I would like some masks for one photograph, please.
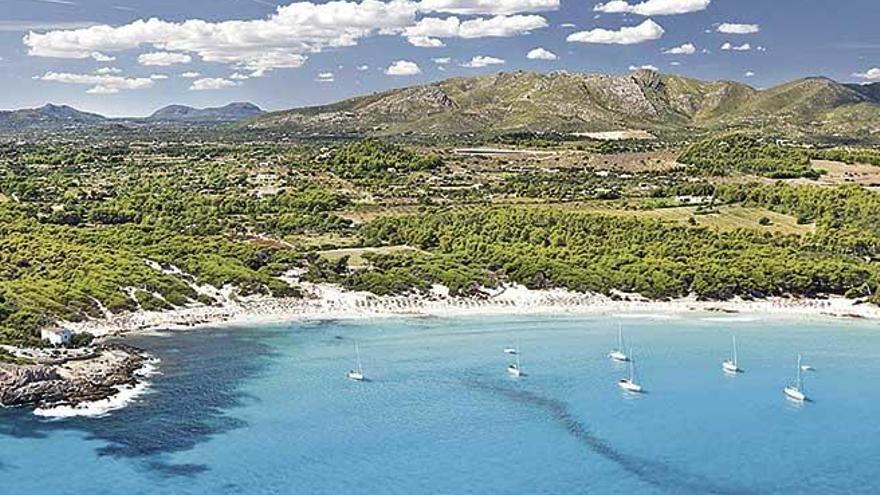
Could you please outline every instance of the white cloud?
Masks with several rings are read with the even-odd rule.
[[[526,12],[534,12],[553,11],[558,9],[560,5],[560,0],[422,0],[419,4],[419,9],[423,12],[439,12],[463,15],[489,14],[494,15],[508,15]]]
[[[695,54],[697,50],[695,45],[692,43],[686,43],[679,46],[668,49],[663,51],[664,54],[677,55],[690,55]]]
[[[526,34],[533,30],[544,28],[548,26],[546,19],[536,15],[515,15],[513,16],[497,16],[490,18],[478,18],[462,21],[457,17],[440,18],[430,17],[423,18],[414,25],[405,29],[404,34],[412,45],[423,47],[434,47],[445,46],[440,38],[462,38],[469,39],[489,37],[507,37]]]
[[[118,74],[122,73],[122,70],[118,68],[114,67],[103,67],[96,70],[95,73],[99,75],[107,75]]]
[[[141,54],[137,59],[139,64],[146,66],[168,66],[178,64],[187,64],[191,62],[192,58],[190,55],[170,52],[152,52]]]
[[[416,47],[429,48],[433,48],[446,47],[445,43],[441,39],[424,36],[412,36],[408,38],[409,43]]]
[[[631,13],[645,16],[664,15],[674,15],[695,12],[705,10],[711,2],[711,0],[649,0],[636,4],[630,4],[623,0],[612,0],[605,3],[600,3],[594,7],[594,11],[606,13]]]
[[[754,34],[760,32],[760,25],[754,24],[722,23],[717,28],[717,32],[728,34]]]
[[[156,82],[150,78],[128,78],[116,75],[100,74],[82,74],[53,72],[49,71],[41,76],[35,76],[34,79],[65,84],[86,85],[93,86],[86,92],[92,94],[114,94],[124,90],[133,90],[152,88]]]
[[[577,27],[576,24],[572,23],[563,23],[559,25],[559,27],[564,28],[575,28]]]
[[[96,61],[101,62],[108,62],[115,61],[116,57],[106,55],[100,52],[96,51],[89,54],[90,57]]]
[[[170,77],[164,74],[153,74],[149,76],[152,80],[156,81],[161,80],[166,80]]]
[[[527,53],[527,58],[531,60],[546,60],[550,61],[558,59],[558,56],[554,53],[541,47],[533,49]]]
[[[195,91],[218,90],[238,86],[240,83],[228,79],[220,78],[201,78],[203,79],[198,79],[193,82],[189,89]]]
[[[751,45],[749,43],[745,43],[741,45],[734,45],[729,42],[725,42],[720,48],[721,50],[728,51],[748,51],[752,49]]]
[[[273,69],[301,67],[309,54],[319,52],[323,49],[353,46],[368,35],[398,33],[415,22],[418,4],[407,0],[369,0],[353,1],[341,0],[327,3],[297,2],[281,7],[265,19],[212,22],[196,19],[176,23],[158,19],[140,20],[117,27],[101,25],[71,30],[56,30],[43,33],[31,32],[23,40],[31,56],[67,58],[87,58],[94,52],[118,52],[149,46],[157,50],[195,54],[207,62],[227,64],[250,71],[257,77]]]
[[[681,64],[681,62],[676,61],[672,61],[668,63],[670,64],[668,65],[673,66],[680,66]]]
[[[400,76],[410,76],[420,74],[421,70],[417,64],[411,61],[403,60],[398,60],[391,64],[385,71],[385,75]]]
[[[318,82],[331,83],[335,81],[335,77],[333,72],[322,72],[317,75],[316,81]]]
[[[357,67],[358,72],[359,71],[365,71],[369,70],[369,66],[367,65],[361,65]]]
[[[181,74],[180,73],[180,77],[190,79],[192,79],[200,77],[202,75],[198,72],[191,71],[189,72],[185,72]]]
[[[852,76],[863,79],[870,81],[880,81],[880,67],[874,67],[863,73],[856,73]]]
[[[452,59],[449,57],[441,57],[439,58],[433,58],[432,60],[435,64],[442,65],[446,65],[451,63]]]
[[[755,76],[756,74],[752,71],[748,71],[745,73],[745,77],[750,78]]]
[[[251,77],[250,75],[241,73],[240,72],[236,72],[232,74],[228,77],[228,78],[232,80],[241,81],[250,79]]]
[[[605,44],[619,44],[626,45],[635,44],[658,39],[662,37],[665,31],[661,26],[652,20],[648,19],[638,26],[630,27],[623,27],[618,30],[610,30],[598,28],[593,30],[576,32],[567,37],[567,42],[575,42]]]
[[[659,70],[656,66],[648,64],[639,66],[631,65],[629,67],[630,72],[631,71],[644,70],[654,71],[655,72],[659,72]]]
[[[488,56],[475,56],[469,61],[461,64],[462,67],[471,68],[481,68],[486,67],[492,65],[503,65],[505,62],[505,60],[499,58]]]

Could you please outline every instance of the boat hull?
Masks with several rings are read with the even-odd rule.
[[[620,380],[617,385],[622,389],[629,392],[637,393],[641,393],[644,389],[638,384],[629,380]]]
[[[615,361],[622,362],[627,362],[629,361],[629,357],[625,354],[619,351],[611,351],[613,352],[609,353],[608,357]]]
[[[806,395],[795,387],[786,387],[784,390],[784,395],[788,398],[799,402],[803,402],[807,400]]]
[[[347,377],[352,380],[357,381],[363,381],[365,380],[365,376],[362,372],[354,371],[350,371],[347,373]]]
[[[743,372],[737,365],[730,361],[724,361],[722,364],[722,370],[726,373],[731,374],[735,374]]]

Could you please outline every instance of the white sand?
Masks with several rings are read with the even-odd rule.
[[[705,312],[707,321],[714,319],[736,320],[778,318],[880,318],[880,307],[870,304],[862,304],[840,297],[824,299],[799,299],[775,298],[753,301],[735,300],[719,302],[698,301],[693,297],[667,301],[650,301],[633,294],[619,294],[617,300],[602,295],[578,293],[560,289],[550,290],[531,290],[514,285],[487,292],[484,298],[468,298],[450,297],[446,288],[436,286],[429,295],[379,296],[368,293],[347,291],[333,285],[301,283],[308,296],[302,299],[278,299],[262,297],[236,299],[230,296],[222,306],[195,306],[160,312],[137,312],[120,314],[107,318],[63,324],[77,331],[87,331],[98,336],[169,329],[181,329],[224,324],[238,324],[330,319],[352,319],[403,316],[471,316],[501,314],[604,314],[622,317],[668,317],[684,313]]]

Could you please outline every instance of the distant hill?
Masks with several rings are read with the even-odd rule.
[[[871,99],[876,102],[880,103],[880,82],[876,83],[864,84],[848,84],[847,86],[857,92]]]
[[[100,115],[80,111],[65,105],[58,105],[48,104],[38,108],[7,111],[0,111],[0,131],[46,130],[51,129],[71,129],[92,126],[104,123],[108,120]]]
[[[761,91],[741,83],[726,81],[710,82],[641,70],[625,75],[513,72],[454,79],[349,99],[335,104],[270,113],[241,123],[249,129],[280,130],[307,135],[345,134],[360,135],[416,134],[441,136],[519,132],[586,132],[640,129],[660,134],[738,127],[767,127],[793,137],[814,136],[837,138],[880,139],[880,88],[872,86],[845,85],[826,78],[805,78]]]
[[[218,123],[233,122],[258,116],[264,113],[262,109],[252,103],[242,102],[235,102],[221,107],[205,108],[200,109],[182,105],[172,105],[161,108],[144,120],[152,122],[197,123]]]

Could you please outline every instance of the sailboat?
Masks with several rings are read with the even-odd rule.
[[[347,376],[350,379],[357,381],[365,381],[365,376],[363,372],[359,351],[359,347],[357,343],[355,343],[356,355],[356,368],[348,371]]]
[[[733,358],[722,361],[722,368],[725,373],[734,374],[741,373],[743,370],[738,367],[737,348],[735,334],[732,338],[733,342]]]
[[[635,381],[635,369],[634,360],[631,358],[628,359],[629,365],[629,373],[628,378],[620,379],[618,382],[619,387],[629,392],[640,393],[643,391],[642,386]]]
[[[799,353],[798,355],[797,376],[795,384],[784,387],[784,394],[791,399],[802,403],[808,399],[804,391],[803,383],[801,374],[802,370],[801,360],[801,356]]]
[[[520,357],[519,350],[517,347],[515,354],[516,358],[516,362],[511,364],[507,368],[507,373],[514,377],[519,377],[523,375],[520,362]]]
[[[517,348],[513,347],[507,347],[503,349],[503,351],[504,353],[510,355],[515,355],[518,353]]]
[[[622,332],[622,325],[619,324],[618,341],[618,347],[610,352],[608,355],[612,360],[620,362],[625,362],[629,361],[629,357],[627,355],[624,351],[624,344]]]

